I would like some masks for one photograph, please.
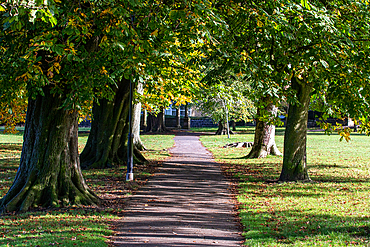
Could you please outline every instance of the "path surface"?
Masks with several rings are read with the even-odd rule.
[[[114,239],[114,245],[121,246],[241,246],[242,242],[235,219],[232,213],[233,209],[228,189],[228,183],[222,175],[218,164],[214,162],[212,156],[201,144],[198,136],[179,132],[175,137],[175,146],[170,151],[171,157],[164,162],[158,173],[149,180],[147,184],[143,187],[131,198],[127,208],[127,212],[116,230],[118,234]]]

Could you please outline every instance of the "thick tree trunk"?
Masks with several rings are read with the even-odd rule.
[[[145,146],[144,145],[141,140],[140,136],[141,110],[141,103],[139,102],[135,104],[133,108],[133,122],[132,126],[133,138],[133,144],[136,148],[137,150],[142,151],[146,150]],[[139,83],[137,87],[137,92],[138,94],[142,94],[143,92],[143,87],[142,83]]]
[[[283,166],[279,181],[299,181],[310,180],[308,174],[307,169],[306,152],[308,112],[310,100],[310,94],[313,86],[305,81],[300,81],[294,76],[291,83],[292,89],[296,90],[299,103],[289,106],[286,127],[284,143],[284,151]]]
[[[90,134],[85,147],[80,156],[81,162],[81,167],[85,169],[90,168],[96,168],[100,169],[123,165],[127,163],[127,146],[129,127],[129,80],[123,79],[119,85],[113,101],[111,101],[104,99],[99,100],[99,104],[94,102],[93,109],[93,117]],[[146,161],[140,152],[140,151],[134,148],[134,162],[139,163]]]
[[[162,108],[160,113],[158,113],[156,117],[155,115],[149,113],[148,115],[148,119],[147,132],[166,132],[167,130],[166,126],[165,125],[165,110],[166,109]]]
[[[261,116],[265,113],[270,114],[272,118],[276,117],[277,113],[277,107],[273,103],[269,103],[267,98],[263,98],[262,100],[265,106],[265,109],[258,108],[257,111],[256,127],[255,128],[254,143],[252,148],[250,152],[245,158],[264,158],[268,155],[282,155],[278,149],[275,142],[275,125],[269,124],[268,122],[259,120]]]
[[[218,123],[218,128],[215,134],[218,135],[227,135],[227,125],[226,121],[220,120]],[[229,130],[229,134],[235,134],[230,130]]]
[[[50,88],[44,88],[44,96],[39,95],[34,99],[30,98],[28,102],[28,106],[24,136],[24,140],[20,164],[13,184],[8,192],[0,202],[0,208],[2,212],[15,211],[25,211],[33,207],[55,207],[71,205],[95,205],[99,203],[99,199],[87,186],[84,180],[81,172],[78,154],[78,112],[71,110],[66,110],[60,107],[65,99],[58,95],[50,95]]]

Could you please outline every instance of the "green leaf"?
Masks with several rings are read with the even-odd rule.
[[[320,59],[321,64],[327,69],[328,67],[329,69],[329,64],[324,60]]]
[[[308,0],[301,0],[301,5],[309,10],[311,10],[311,7],[309,3],[308,4]]]

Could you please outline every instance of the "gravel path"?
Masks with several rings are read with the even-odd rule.
[[[136,194],[130,199],[125,216],[118,224],[116,237],[113,239],[116,246],[224,246],[242,246],[242,241],[233,212],[233,206],[228,188],[228,182],[222,175],[218,164],[214,162],[212,156],[201,144],[198,136],[179,131],[175,137],[175,146],[170,150],[171,156],[165,161],[157,174],[151,178],[145,186],[138,190]]]

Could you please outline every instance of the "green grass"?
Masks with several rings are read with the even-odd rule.
[[[126,170],[123,168],[118,168],[99,170],[84,170],[83,173],[86,181],[90,188],[101,197],[108,200],[113,200],[117,205],[110,206],[99,210],[88,208],[72,208],[57,210],[30,212],[24,214],[0,216],[0,246],[49,246],[53,245],[66,246],[108,246],[106,237],[113,233],[110,227],[111,222],[119,218],[123,210],[124,201],[132,194],[132,190],[138,188],[151,174],[152,170],[146,170],[144,166],[140,167],[134,166],[135,178],[141,178],[142,182],[125,182],[125,176]],[[4,196],[12,184],[19,164],[23,139],[22,132],[15,135],[11,134],[0,134],[0,198]],[[155,163],[168,157],[168,148],[174,146],[173,135],[143,135],[142,139],[147,148],[151,150],[144,152],[144,156],[153,163]],[[88,133],[81,133],[79,136],[79,151],[81,152],[87,140]]]
[[[168,150],[168,149],[174,145],[174,135],[146,134],[142,134],[140,137],[145,146],[145,147],[149,150],[141,152],[146,156],[147,159],[155,161],[162,161],[166,158],[170,156]]]
[[[276,183],[281,171],[282,163],[282,157],[276,157],[270,156],[264,159],[247,160],[243,158],[251,149],[239,148],[222,148],[225,144],[240,141],[253,141],[253,134],[231,136],[230,140],[223,136],[214,136],[206,135],[201,137],[202,142],[214,155],[218,162],[221,162],[226,173],[238,179],[238,196],[240,217],[244,228],[243,234],[246,239],[246,246],[370,246],[370,196],[369,192],[370,184],[370,137],[353,133],[351,142],[339,142],[339,137],[335,135],[327,136],[320,132],[309,132],[307,151],[309,174],[314,183]],[[277,133],[276,142],[281,152],[283,145],[283,129],[279,128]]]
[[[236,126],[236,133],[253,133],[254,131],[254,127],[252,126]],[[216,132],[218,128],[216,127],[210,127],[194,128],[194,127],[190,129],[192,130],[190,131],[195,132],[207,132],[214,133]],[[232,130],[232,128],[230,125],[230,129]]]

